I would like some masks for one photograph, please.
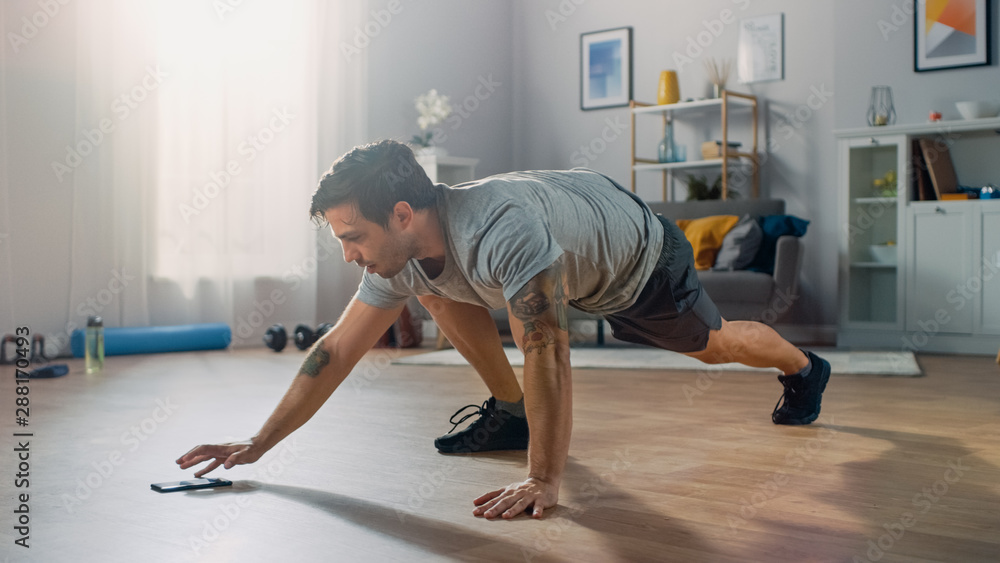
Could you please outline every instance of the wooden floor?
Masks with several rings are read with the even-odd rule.
[[[77,360],[69,376],[30,383],[30,550],[15,546],[13,505],[15,464],[13,368],[1,367],[2,419],[0,560],[48,562],[127,561],[431,561],[442,560],[565,561],[1000,561],[1000,370],[991,357],[920,356],[926,378],[833,376],[826,392],[821,422],[805,427],[778,427],[769,418],[781,387],[772,376],[710,372],[578,370],[574,373],[576,427],[559,507],[542,520],[486,521],[470,515],[474,496],[525,477],[524,453],[445,456],[435,453],[431,440],[451,428],[446,419],[459,407],[486,399],[484,388],[470,369],[386,366],[386,352],[372,354],[311,422],[255,465],[217,472],[238,482],[232,489],[158,495],[148,484],[186,478],[172,461],[197,443],[244,438],[255,432],[281,396],[304,353],[255,350],[110,358],[100,377],[85,376]]]

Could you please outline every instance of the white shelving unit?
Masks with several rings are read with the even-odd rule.
[[[632,168],[631,191],[636,192],[637,172],[660,171],[662,175],[664,201],[668,200],[675,172],[684,170],[707,169],[721,169],[723,199],[727,199],[729,187],[728,176],[731,167],[749,167],[752,175],[752,197],[759,197],[759,174],[757,97],[750,95],[727,91],[723,91],[720,98],[663,105],[655,105],[634,101],[630,101],[631,141],[631,164]],[[704,120],[718,115],[721,119],[721,134],[723,146],[727,147],[730,140],[729,129],[729,116],[735,110],[749,110],[752,115],[752,133],[751,151],[731,152],[727,158],[688,160],[684,162],[662,163],[655,159],[637,157],[636,144],[637,116],[661,115],[664,135],[669,120]],[[701,158],[700,153],[688,156]]]
[[[846,347],[908,349],[924,352],[995,354],[1000,341],[1000,199],[951,201],[917,200],[912,155],[916,139],[933,138],[949,146],[960,184],[979,185],[1000,179],[1000,118],[838,130],[840,216],[843,227],[840,249],[840,318],[837,345]],[[874,192],[874,181],[891,169],[897,171],[897,196],[884,198]],[[896,242],[896,263],[875,262],[869,246]]]

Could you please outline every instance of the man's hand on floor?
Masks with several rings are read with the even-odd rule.
[[[545,508],[554,507],[558,501],[558,484],[548,483],[536,478],[529,478],[523,482],[511,484],[505,488],[489,492],[473,501],[477,508],[472,512],[476,516],[483,516],[489,519],[500,517],[507,519],[512,518],[523,512],[530,514],[533,518],[541,518]]]

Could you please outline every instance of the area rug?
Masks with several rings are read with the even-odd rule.
[[[651,348],[622,348],[599,347],[595,348],[571,348],[571,363],[574,368],[631,369],[712,370],[775,373],[779,371],[768,368],[753,368],[735,363],[708,365],[682,354]],[[831,363],[832,374],[849,375],[921,376],[922,372],[912,352],[850,351],[823,350],[816,353]],[[454,349],[450,349],[403,357],[395,360],[393,364],[410,365],[440,365],[451,366],[468,365],[464,358]],[[523,356],[516,348],[510,347],[504,349],[512,366],[523,366]]]

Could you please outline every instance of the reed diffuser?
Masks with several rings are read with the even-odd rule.
[[[732,61],[727,58],[719,60],[710,57],[705,59],[704,64],[710,80],[713,85],[713,93],[715,98],[719,98],[725,87],[732,69]]]

